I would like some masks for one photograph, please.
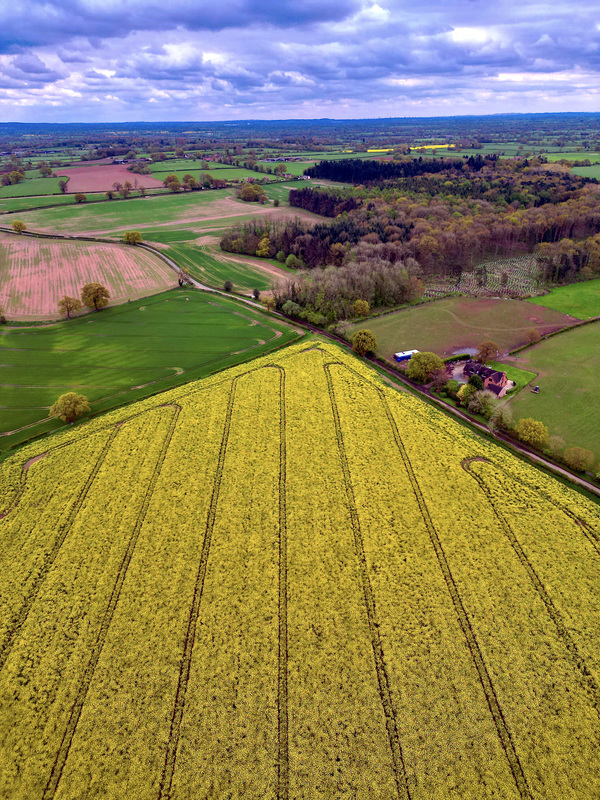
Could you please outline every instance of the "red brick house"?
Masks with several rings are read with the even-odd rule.
[[[484,389],[491,391],[499,397],[502,397],[506,391],[508,380],[506,373],[486,366],[476,361],[470,360],[464,364],[463,374],[466,380],[472,375],[475,374],[482,378]]]

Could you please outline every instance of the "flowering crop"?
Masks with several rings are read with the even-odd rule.
[[[26,800],[141,797],[161,800],[190,797],[331,798],[572,798],[583,800],[600,795],[597,754],[600,743],[600,512],[596,505],[411,396],[388,388],[361,361],[329,344],[301,344],[109,414],[24,447],[0,466],[0,765],[0,796]]]

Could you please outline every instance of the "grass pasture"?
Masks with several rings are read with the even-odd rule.
[[[228,167],[226,168],[213,169],[205,170],[200,170],[198,161],[193,167],[188,163],[186,167],[179,169],[169,169],[153,170],[152,177],[159,180],[164,181],[167,176],[175,173],[181,182],[185,175],[189,174],[197,180],[199,179],[200,175],[205,173],[210,175],[211,177],[229,181],[251,178],[257,179],[265,176],[254,171],[243,168]]]
[[[28,197],[37,195],[60,194],[59,182],[61,178],[60,176],[55,178],[49,177],[47,178],[35,177],[31,179],[27,179],[17,184],[0,187],[0,198],[5,198]]]
[[[73,195],[59,194],[54,195],[48,195],[12,198],[0,198],[0,212],[12,212],[29,209],[42,208],[46,206],[67,205],[76,205],[75,200]],[[96,200],[105,200],[104,195],[99,193],[93,194],[88,192],[86,195],[87,201]],[[10,218],[2,222],[11,223]]]
[[[170,267],[150,252],[120,244],[51,240],[0,233],[0,302],[9,320],[24,320],[55,319],[60,316],[57,304],[64,294],[79,298],[83,284],[99,282],[109,290],[111,305],[163,291],[176,284],[176,275]]]
[[[547,295],[530,299],[531,303],[558,311],[583,320],[598,316],[600,316],[600,278],[588,281],[582,282],[552,289]]]
[[[598,376],[600,372],[600,323],[591,323],[550,338],[520,352],[518,361],[519,367],[538,374],[534,382],[541,388],[540,394],[536,395],[528,391],[522,392],[510,402],[514,418],[533,417],[547,425],[550,435],[558,435],[564,439],[567,447],[578,446],[591,450],[600,459],[600,402],[598,394]]]
[[[241,256],[231,257],[228,253],[221,256],[220,251],[202,246],[183,244],[172,244],[165,252],[182,267],[189,271],[190,275],[206,285],[222,289],[226,280],[231,280],[236,290],[247,291],[257,288],[262,291],[269,289],[274,277],[258,267],[258,259],[252,259]],[[267,263],[266,267],[272,266]]]
[[[600,614],[599,507],[411,396],[385,387],[363,363],[333,346],[311,343],[290,348],[84,423],[22,449],[1,465],[0,558],[8,567],[0,572],[0,759],[0,795],[16,800],[104,798],[311,798],[315,800],[413,798],[589,800],[600,795],[598,693]]]
[[[273,321],[262,313],[227,299],[198,292],[175,289],[167,293],[45,327],[4,330],[0,336],[0,380],[1,384],[0,433],[4,434],[45,419],[50,405],[65,391],[77,391],[88,397],[94,411],[103,410],[237,363],[298,337],[290,327]],[[57,428],[58,422],[48,421],[14,437],[0,436],[0,449],[38,431]]]
[[[585,167],[575,167],[571,170],[573,174],[592,179],[600,180],[600,164],[594,164],[593,166]]]
[[[387,314],[350,325],[346,329],[346,335],[351,336],[354,331],[361,328],[369,328],[377,338],[379,354],[391,360],[395,352],[411,349],[434,352],[442,356],[474,351],[482,341],[489,339],[495,341],[503,353],[527,342],[527,331],[534,327],[541,335],[574,323],[574,319],[551,309],[536,307],[522,300],[457,297],[438,300]]]

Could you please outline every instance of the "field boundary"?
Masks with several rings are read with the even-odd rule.
[[[42,796],[43,800],[51,800],[55,796],[64,768],[94,673],[102,652],[127,573],[139,536],[150,503],[168,450],[175,430],[181,409],[179,405],[172,404],[166,407],[174,409],[170,423],[139,512],[124,555],[119,568],[108,605],[104,613],[98,634],[82,678],[76,698],[71,710],[59,749],[56,755],[49,779]]]
[[[325,372],[330,399],[340,462],[342,469],[347,505],[350,515],[354,546],[363,593],[366,615],[379,687],[379,692],[385,718],[392,759],[392,764],[398,795],[410,800],[410,796],[404,759],[387,671],[377,616],[374,596],[369,577],[359,517],[351,477],[351,473],[346,452],[330,367],[340,362],[331,362],[324,365]]]

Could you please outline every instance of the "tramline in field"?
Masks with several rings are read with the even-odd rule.
[[[599,769],[600,510],[593,503],[450,420],[412,396],[386,388],[369,368],[333,345],[303,343],[140,402],[23,448],[0,467],[0,485],[7,504],[0,511],[0,556],[5,564],[0,585],[0,796],[17,800],[138,797],[387,798],[589,799],[600,794]]]

